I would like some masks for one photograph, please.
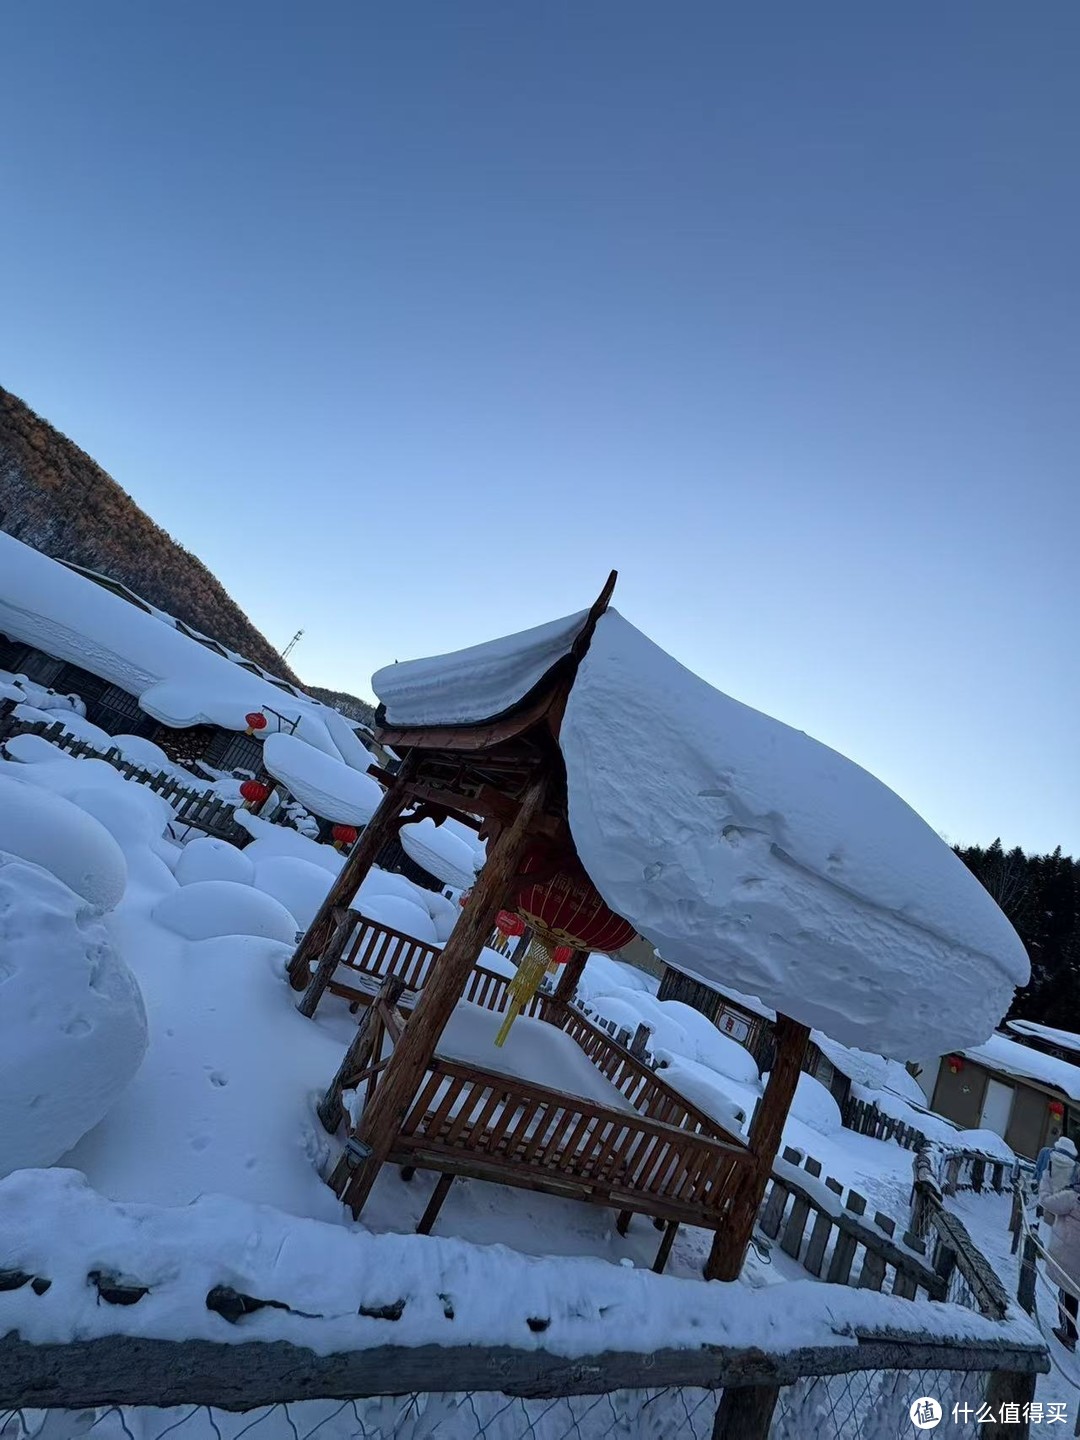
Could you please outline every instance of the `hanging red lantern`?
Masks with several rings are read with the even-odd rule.
[[[240,786],[240,794],[243,800],[249,804],[254,809],[262,806],[269,797],[271,792],[270,787],[261,781],[250,779],[244,781]]]
[[[1065,1108],[1063,1103],[1056,1100],[1051,1100],[1048,1105],[1048,1109],[1051,1116],[1059,1119],[1063,1117],[1065,1112]]]
[[[964,1067],[964,1062],[962,1057],[954,1054],[947,1057],[947,1065],[950,1072],[955,1075],[961,1072]]]
[[[472,891],[470,889],[460,896],[459,901],[459,905],[462,909],[467,905],[471,897]]]
[[[550,944],[559,943],[582,949],[609,953],[620,949],[631,941],[636,933],[633,927],[608,907],[579,863],[560,861],[558,870],[548,878],[531,882],[523,880],[517,896],[517,909]],[[525,860],[524,873],[544,871],[543,857],[535,852]]]
[[[521,916],[511,911],[503,910],[498,913],[496,920],[496,927],[501,934],[506,937],[519,937],[525,933],[526,925]]]
[[[570,961],[574,953],[573,947],[567,946],[557,946],[552,953],[552,965],[564,965]]]
[[[351,847],[358,838],[358,830],[351,825],[335,824],[331,830],[331,837],[335,847]]]
[[[267,724],[266,716],[260,712],[250,712],[245,716],[246,732],[249,736],[266,728]]]

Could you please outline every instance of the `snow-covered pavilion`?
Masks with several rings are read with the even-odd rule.
[[[514,636],[435,658],[394,665],[375,674],[379,738],[404,758],[374,817],[297,951],[289,971],[297,988],[308,985],[312,964],[333,956],[330,936],[379,850],[407,818],[470,819],[488,840],[487,861],[449,941],[428,957],[421,988],[388,1056],[370,1068],[368,1100],[332,1182],[358,1215],[385,1161],[475,1176],[583,1198],[675,1225],[686,1219],[717,1232],[705,1274],[717,1279],[737,1276],[778,1145],[812,1026],[845,1043],[899,1059],[977,1044],[989,1035],[1029,970],[1025,951],[1000,910],[938,835],[894,793],[855,764],[814,740],[723,695],[679,664],[610,607],[614,574],[591,609]],[[569,1033],[621,1090],[627,1105],[587,1104],[535,1079],[515,1085],[497,1065],[451,1063],[440,1046],[463,995],[500,909],[513,908],[539,851],[550,872],[583,873],[605,905],[689,974],[734,985],[777,1010],[777,1056],[746,1143],[684,1104],[674,1107],[658,1078],[628,1070],[629,1053],[585,1034],[569,1002],[585,956],[580,952],[535,1014]]]

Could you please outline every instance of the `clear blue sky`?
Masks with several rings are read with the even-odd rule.
[[[0,48],[0,380],[89,451],[171,533],[201,556],[276,645],[306,627],[294,663],[305,679],[363,692],[379,664],[486,639],[587,605],[613,565],[622,571],[616,603],[633,622],[717,686],[825,740],[880,775],[951,838],[1080,850],[1077,657],[1080,395],[1080,9],[1073,3],[719,4],[128,4],[71,2],[6,6]]]

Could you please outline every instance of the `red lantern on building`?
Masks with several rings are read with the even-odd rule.
[[[947,1057],[947,1065],[951,1074],[955,1075],[961,1072],[964,1067],[964,1062],[962,1057],[954,1054]]]
[[[267,724],[266,716],[260,712],[250,712],[245,716],[246,732],[249,736],[266,728]]]
[[[1049,1114],[1056,1119],[1060,1119],[1064,1116],[1065,1108],[1063,1103],[1056,1100],[1051,1100],[1048,1105]]]
[[[351,847],[358,838],[358,830],[351,825],[335,824],[331,830],[331,838],[336,849]]]
[[[254,811],[261,807],[269,797],[271,792],[270,787],[261,781],[251,779],[243,781],[240,787],[240,794],[242,798]]]
[[[525,922],[520,915],[510,911],[503,910],[498,913],[496,920],[496,927],[501,934],[506,937],[519,937],[524,934],[526,927]]]

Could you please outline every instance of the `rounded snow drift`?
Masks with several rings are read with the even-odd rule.
[[[146,1014],[137,982],[114,948],[102,923],[90,917],[85,901],[46,869],[0,852],[0,976],[4,1003],[0,1007],[0,1176],[17,1169],[51,1166],[102,1119],[141,1065],[148,1043]]]
[[[273,897],[291,913],[299,926],[306,928],[315,917],[333,882],[327,870],[320,865],[292,856],[282,855],[261,860],[256,864],[253,884],[259,890]]]
[[[100,912],[114,908],[123,896],[127,878],[127,867],[123,851],[106,828],[82,809],[67,800],[27,782],[0,776],[0,850],[43,867]]]
[[[841,1113],[836,1100],[824,1085],[806,1072],[802,1072],[799,1076],[795,1095],[790,1106],[790,1115],[823,1135],[833,1134],[841,1128]]]
[[[206,836],[191,841],[184,846],[174,868],[176,879],[182,885],[214,880],[225,880],[240,884],[253,884],[255,867],[247,853],[226,841]]]
[[[391,894],[363,895],[351,907],[357,909],[363,916],[389,928],[401,932],[425,943],[432,944],[437,942],[435,927],[427,910],[410,900]]]
[[[426,896],[426,907],[432,918],[438,940],[443,943],[448,940],[460,913],[460,907],[439,892],[428,892]]]
[[[186,939],[196,941],[227,935],[252,935],[294,944],[298,927],[295,918],[271,896],[251,886],[225,880],[210,880],[183,885],[157,903],[152,913],[156,922]]]
[[[403,848],[409,857],[431,875],[445,884],[466,889],[474,883],[476,869],[474,849],[443,826],[439,826],[430,818],[402,826],[399,837]]]

